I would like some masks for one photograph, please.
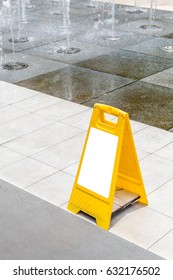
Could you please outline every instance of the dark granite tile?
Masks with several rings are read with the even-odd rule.
[[[91,59],[82,62],[76,63],[76,65],[106,73],[119,75],[125,77],[136,79],[141,79],[156,73],[173,66],[173,60],[161,58],[156,57],[142,54],[129,51],[120,50],[116,50],[116,51]]]
[[[59,70],[42,75],[17,83],[19,85],[32,89],[39,91],[58,97],[79,103],[82,103],[93,98],[104,94],[105,93],[113,90],[123,86],[132,82],[132,80],[125,78],[111,75],[97,72],[91,70],[85,69],[78,67],[70,66]]]
[[[170,34],[166,34],[163,36],[162,37],[170,39],[173,39],[173,33],[168,33]]]
[[[163,53],[155,47],[160,47],[159,42],[159,37],[155,40],[149,40],[154,36],[160,35],[169,40],[173,39],[173,13],[165,11],[157,11],[155,19],[155,23],[161,24],[162,30],[151,32],[146,32],[140,28],[141,25],[148,23],[148,12],[139,15],[129,14],[126,11],[132,7],[116,5],[115,22],[115,26],[116,34],[121,36],[121,40],[116,42],[107,42],[98,35],[102,34],[108,34],[111,30],[111,20],[109,3],[105,4],[106,12],[103,17],[103,3],[100,2],[98,6],[94,9],[86,7],[90,0],[70,0],[70,42],[71,46],[80,48],[82,51],[74,55],[64,55],[50,52],[53,49],[66,44],[65,40],[67,33],[64,28],[62,15],[51,15],[53,2],[46,0],[31,0],[35,8],[26,10],[27,20],[22,32],[32,39],[28,43],[24,44],[16,45],[17,58],[28,63],[30,67],[24,70],[12,72],[1,70],[0,73],[1,79],[23,85],[43,92],[79,103],[84,103],[88,104],[93,103],[97,100],[102,100],[101,96],[104,95],[103,102],[107,102],[107,98],[110,103],[114,101],[115,107],[120,105],[123,109],[128,111],[134,119],[158,126],[168,129],[173,127],[172,120],[170,120],[172,100],[172,88],[168,89],[157,85],[152,84],[154,78],[157,84],[161,74],[157,74],[163,71],[163,76],[159,83],[163,85],[171,87],[171,69],[173,65],[173,57],[169,54]],[[7,25],[3,37],[3,47],[11,50],[11,46],[7,40],[9,36]],[[129,86],[125,86],[133,81],[128,78],[137,79],[150,77],[149,84],[145,82],[137,82]],[[83,69],[78,67],[68,67],[62,64],[56,64],[50,60],[59,61],[83,67]],[[4,50],[4,56],[7,60],[13,56]],[[92,40],[85,40],[88,33],[94,34]],[[24,53],[32,55],[27,57],[20,52],[25,49]],[[117,50],[126,47],[133,47],[128,50]],[[144,51],[145,46],[148,46],[146,51]],[[150,76],[156,73],[158,76]],[[147,40],[146,44],[141,42]],[[43,56],[44,60],[38,58]],[[15,20],[15,30],[17,21]],[[164,72],[165,68],[169,70]],[[157,55],[162,57],[156,58]],[[114,90],[114,92],[107,94]]]
[[[166,88],[143,82],[134,82],[134,83],[126,86],[120,89],[118,89],[110,93],[97,98],[85,103],[85,105],[92,107],[96,103],[102,103],[107,104],[120,109],[129,113],[130,118],[137,121],[142,122],[146,124],[154,126],[168,130],[173,127],[173,89]]]

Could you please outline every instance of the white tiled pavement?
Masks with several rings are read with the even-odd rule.
[[[4,82],[0,82],[0,179],[4,180],[66,210],[67,203],[69,199],[73,185],[74,180],[92,110],[90,108],[24,88]],[[119,215],[112,219],[111,226],[109,231],[126,239],[167,259],[173,259],[173,133],[143,124],[135,121],[131,121],[132,128],[137,151],[145,186],[148,196],[149,206],[145,206],[137,204]],[[83,216],[78,215],[79,219]]]

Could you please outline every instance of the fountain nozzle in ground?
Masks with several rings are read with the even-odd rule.
[[[71,47],[70,46],[70,0],[63,0],[64,2],[63,1],[64,6],[63,4],[64,9],[63,10],[63,20],[65,27],[67,36],[66,39],[66,47],[58,49],[56,52],[62,54],[73,54],[77,53],[81,51],[79,48]]]
[[[12,42],[13,58],[11,62],[7,62],[6,64],[2,64],[2,68],[5,70],[20,70],[28,67],[28,64],[21,62],[17,62],[16,59],[15,48],[14,44],[15,42],[13,26],[13,20],[12,11],[11,0],[9,0],[8,5],[9,3],[8,10],[9,8],[9,13],[10,25],[11,35],[12,37],[10,41]]]

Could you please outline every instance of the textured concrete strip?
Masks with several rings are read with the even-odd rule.
[[[156,259],[161,259],[160,257],[129,242],[99,228],[94,225],[71,214],[18,188],[0,180],[0,227],[1,231],[0,238],[0,259],[86,259]]]

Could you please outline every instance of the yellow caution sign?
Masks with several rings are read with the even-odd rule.
[[[68,210],[76,214],[80,211],[84,212],[96,219],[97,225],[107,230],[110,225],[111,217],[117,212],[127,206],[137,201],[147,205],[148,203],[144,186],[138,160],[135,147],[129,119],[128,113],[122,111],[113,107],[101,104],[95,104],[90,123],[84,146],[74,184],[70,199],[68,205]],[[112,120],[107,118],[106,114],[112,115]],[[117,117],[115,122],[113,117]]]

